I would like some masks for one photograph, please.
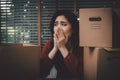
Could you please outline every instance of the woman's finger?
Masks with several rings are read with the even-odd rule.
[[[54,34],[54,37],[56,41],[59,39],[57,34]]]
[[[61,36],[65,38],[66,38],[63,30],[64,29],[60,29]]]

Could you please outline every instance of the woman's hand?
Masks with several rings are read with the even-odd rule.
[[[57,42],[55,34],[52,36],[54,36],[53,39],[54,40],[54,44],[53,48],[48,55],[49,58],[52,59],[54,58],[58,50]]]
[[[67,39],[62,29],[60,27],[58,30],[54,35],[54,39],[55,45],[57,45],[58,48],[65,47],[67,42]]]
[[[58,50],[58,48],[61,52],[61,49],[66,48],[65,46],[67,41],[66,42],[66,38],[62,29],[59,28],[53,35],[54,37],[53,36],[54,43],[54,47],[53,48],[48,55],[49,58],[52,59],[53,59],[56,54],[56,53]]]
[[[54,47],[53,48],[57,50],[58,50],[57,43],[57,41],[55,37],[55,34],[53,35],[54,37],[53,36],[54,43]]]
[[[68,41],[67,35],[66,37],[62,29],[60,27],[58,30],[54,35],[54,46],[55,46],[61,51],[61,55],[62,54],[64,58],[68,55],[68,51],[66,47],[66,45]]]

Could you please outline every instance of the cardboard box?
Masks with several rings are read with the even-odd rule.
[[[79,36],[80,40],[79,38],[80,42],[79,45],[81,46],[96,47],[113,47],[117,48],[120,47],[120,35],[119,37],[120,31],[120,27],[119,29],[120,25],[119,26],[120,22],[120,18],[117,15],[113,10],[112,8],[82,8],[84,9],[79,9],[79,14],[80,22],[79,20],[80,28],[79,29],[80,33],[79,31],[80,38]]]
[[[116,49],[112,48],[105,48],[107,49],[103,48],[96,48],[84,47],[84,61],[83,59],[84,63],[84,80],[120,80],[120,48],[114,48]]]

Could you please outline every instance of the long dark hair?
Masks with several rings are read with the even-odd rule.
[[[71,25],[72,29],[72,33],[70,37],[69,42],[72,47],[73,51],[75,49],[73,48],[78,48],[79,46],[79,20],[78,22],[77,17],[73,12],[66,10],[60,10],[56,12],[53,16],[50,23],[50,28],[53,35],[54,33],[53,29],[54,31],[54,23],[57,17],[61,15],[64,15],[67,20],[68,20]]]

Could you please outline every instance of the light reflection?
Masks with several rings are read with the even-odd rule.
[[[29,4],[24,5],[27,7],[28,5]]]
[[[46,8],[44,5],[43,8]]]
[[[26,39],[27,38],[31,37],[29,35],[25,35]]]
[[[12,13],[7,13],[8,15],[12,15]]]
[[[14,30],[8,30],[9,33],[7,34],[11,33],[14,33]]]
[[[13,29],[13,27],[7,27],[7,29]]]
[[[8,33],[10,35],[8,36],[13,35],[15,34],[13,33]]]
[[[26,16],[27,15],[22,16],[25,18]]]
[[[38,8],[36,5],[36,10]]]
[[[5,2],[0,2],[2,4],[7,3]]]
[[[10,9],[10,7],[3,7],[0,9]]]
[[[78,22],[80,19],[81,18],[77,18]]]
[[[9,10],[6,11],[9,12],[10,12],[10,8]]]
[[[31,1],[26,2],[29,4],[30,2]]]
[[[6,27],[1,27],[1,29],[6,29]]]

